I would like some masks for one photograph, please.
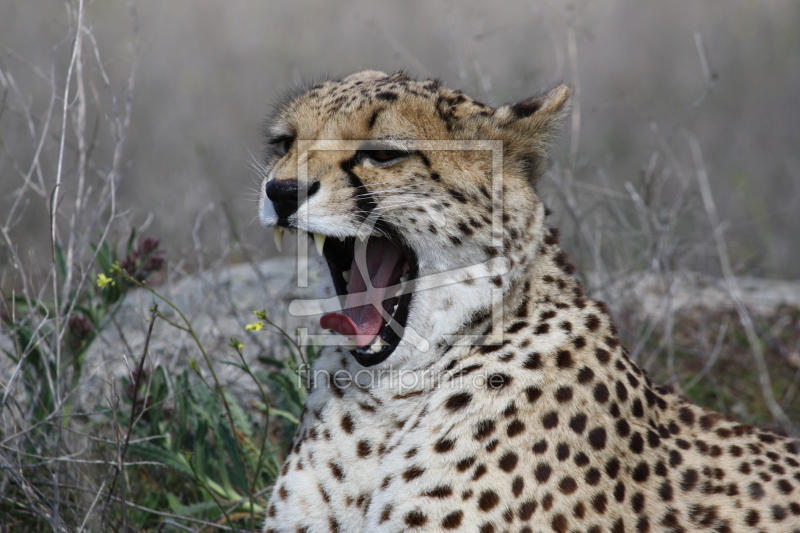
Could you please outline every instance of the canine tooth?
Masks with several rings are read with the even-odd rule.
[[[323,256],[323,250],[326,237],[327,236],[315,233],[313,235],[316,248],[318,255]]]
[[[282,252],[282,243],[284,236],[285,232],[283,228],[275,225],[274,230],[274,239],[276,247],[278,252]]]
[[[403,283],[407,282],[409,278],[407,273],[405,274],[404,274],[400,277],[400,281]]]
[[[395,296],[395,297],[399,297],[402,296],[403,292],[403,288],[402,287],[396,291]]]
[[[381,237],[381,235],[380,234],[376,232],[372,232],[371,235],[371,237]]]
[[[378,338],[371,346],[371,350],[375,353],[379,352],[386,343],[384,343],[382,339],[379,336]]]
[[[349,270],[347,270],[342,272],[342,276],[345,282],[348,283],[349,283],[351,276],[351,271]]]

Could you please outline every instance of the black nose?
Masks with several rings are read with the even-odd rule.
[[[298,190],[299,188],[298,181],[294,179],[274,179],[266,183],[266,196],[273,202],[274,208],[278,216],[281,220],[286,219],[296,211],[298,207]]]

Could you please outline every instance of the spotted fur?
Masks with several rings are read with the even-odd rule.
[[[301,164],[308,168],[309,185],[318,183],[301,208],[280,223],[331,237],[355,235],[370,214],[379,213],[377,231],[402,241],[416,256],[420,270],[406,325],[427,342],[427,347],[404,340],[385,362],[365,369],[344,348],[324,348],[317,358],[316,373],[347,371],[354,381],[316,379],[292,445],[269,502],[264,532],[395,532],[404,531],[535,532],[800,532],[800,451],[798,443],[697,406],[653,383],[621,346],[606,304],[586,298],[558,241],[558,231],[546,227],[544,207],[531,186],[542,173],[547,147],[568,107],[569,91],[564,85],[540,96],[494,109],[431,80],[416,81],[402,74],[364,72],[314,86],[282,106],[267,128],[267,136],[282,147],[267,157],[264,182],[296,177]],[[313,151],[316,140],[498,140],[503,142],[502,182],[497,188],[488,152],[423,150],[386,169],[354,158],[353,149]],[[261,221],[270,226],[280,218],[268,199],[261,198]],[[426,285],[426,277],[452,271],[449,285]],[[448,343],[446,335],[473,335],[472,343]],[[493,216],[501,216],[502,236],[492,239]],[[469,276],[458,270],[468,265],[485,265]],[[400,386],[391,378],[401,371],[410,378]],[[492,303],[499,294],[502,310],[493,316]],[[298,138],[312,151],[299,153]]]

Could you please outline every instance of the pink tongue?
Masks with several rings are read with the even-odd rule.
[[[381,316],[382,302],[387,299],[386,290],[387,286],[395,284],[399,278],[399,271],[403,258],[401,251],[386,239],[373,237],[367,242],[365,262],[369,276],[370,287],[368,287],[365,279],[357,265],[360,256],[364,262],[365,245],[356,246],[355,255],[351,268],[351,277],[348,288],[348,292],[342,313],[330,313],[320,317],[321,328],[333,330],[340,334],[354,339],[357,346],[362,347],[371,344],[380,331],[384,323]]]

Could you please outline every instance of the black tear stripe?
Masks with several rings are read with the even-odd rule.
[[[384,110],[382,109],[376,109],[372,114],[369,121],[368,128],[369,129],[371,130],[374,126],[378,117]]]
[[[359,212],[359,216],[362,221],[367,219],[369,215],[377,206],[372,194],[366,187],[358,176],[352,170],[358,163],[357,156],[354,156],[349,159],[341,163],[341,169],[345,172],[350,185],[355,190],[354,199]]]

